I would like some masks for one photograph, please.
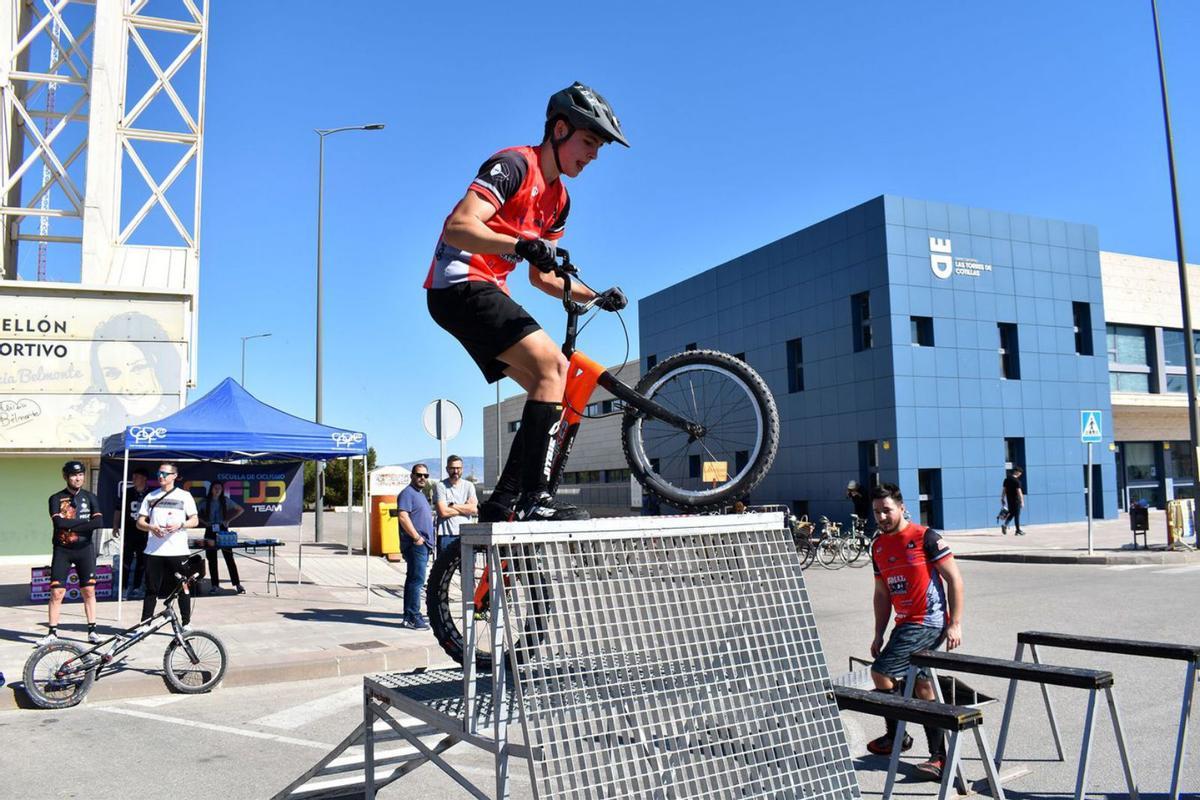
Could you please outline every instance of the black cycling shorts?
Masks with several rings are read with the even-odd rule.
[[[90,543],[85,547],[79,548],[53,547],[51,570],[51,580],[50,587],[55,588],[66,588],[69,570],[72,565],[75,567],[80,586],[94,586],[96,582],[96,560],[94,547]]]
[[[478,281],[453,284],[445,289],[427,289],[427,305],[431,316],[436,323],[456,338],[476,363],[488,383],[494,383],[503,378],[507,365],[497,359],[500,354],[541,327],[521,306],[494,284]]]

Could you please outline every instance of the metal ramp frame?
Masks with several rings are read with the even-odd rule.
[[[477,553],[501,580],[490,582],[490,620],[485,631],[464,625],[465,668],[379,675],[364,678],[364,723],[335,751],[275,798],[348,796],[348,784],[339,795],[303,794],[305,783],[331,774],[338,757],[351,747],[361,747],[357,796],[373,800],[379,788],[432,761],[473,798],[508,798],[512,756],[526,760],[535,800],[587,800],[801,797],[811,800],[855,800],[860,794],[794,544],[782,513],[757,515],[604,519],[567,523],[509,523],[463,526],[463,563],[472,564]],[[440,755],[458,741],[480,748],[495,757],[494,783],[481,787],[454,769]],[[495,668],[487,675],[475,675],[476,638],[490,634]],[[475,569],[463,569],[464,620],[474,620]],[[380,742],[402,739],[417,752],[381,758]],[[441,734],[435,745],[422,740]]]

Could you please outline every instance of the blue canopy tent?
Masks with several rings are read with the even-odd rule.
[[[364,433],[320,424],[296,417],[259,401],[231,378],[226,378],[217,387],[180,411],[159,420],[135,424],[105,438],[101,448],[101,457],[124,457],[121,508],[126,507],[125,490],[128,484],[130,455],[140,459],[186,459],[232,461],[271,459],[329,460],[362,458],[366,475],[367,440]],[[367,485],[363,480],[364,540],[366,536]],[[353,497],[353,469],[349,469],[348,499]],[[117,587],[121,585],[120,566],[118,566]],[[120,594],[118,590],[118,619],[120,615]],[[368,601],[370,583],[367,575]],[[369,566],[369,546],[366,551]]]

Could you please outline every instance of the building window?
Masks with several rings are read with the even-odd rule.
[[[930,347],[934,346],[934,336],[933,321],[931,317],[910,316],[912,339],[912,345]]]
[[[733,356],[734,358],[744,362],[746,362],[746,356],[745,352],[734,353]]]
[[[685,351],[693,351],[697,349],[697,343],[693,342],[689,343],[685,346]]]
[[[1181,330],[1163,329],[1163,358],[1166,374],[1165,379],[1166,391],[1170,393],[1186,393],[1187,389],[1186,366],[1186,355],[1185,338]],[[1197,363],[1200,368],[1200,332],[1193,331],[1193,350]],[[1198,378],[1198,387],[1200,387],[1200,378]]]
[[[866,491],[879,483],[879,471],[878,442],[874,440],[858,441],[858,454],[859,466],[858,481]]]
[[[787,354],[788,388],[789,393],[804,391],[804,375],[802,339],[797,338],[787,342]]]
[[[512,420],[507,423],[507,428],[509,433],[516,433],[520,427],[521,422],[518,418],[518,420]]]
[[[1000,345],[999,349],[1000,363],[1000,374],[1002,378],[1012,380],[1020,380],[1019,351],[1019,345],[1017,327],[1015,323],[1002,323],[998,323]]]
[[[655,367],[657,363],[657,358],[655,354],[651,354],[646,356],[646,366],[647,372]]]
[[[939,528],[943,526],[942,519],[941,496],[941,480],[940,469],[918,469],[919,495],[919,512],[920,524],[928,527]]]
[[[1093,351],[1090,304],[1085,302],[1072,302],[1075,345],[1075,351],[1077,355],[1092,356]]]
[[[1150,329],[1138,326],[1108,325],[1106,329],[1106,346],[1110,372],[1110,390],[1116,392],[1131,392],[1146,393],[1151,391],[1151,364],[1152,347],[1150,343]],[[1170,353],[1169,358],[1174,356],[1173,350],[1176,346],[1181,353],[1183,346],[1182,334],[1173,340],[1164,330],[1164,354]],[[1186,377],[1178,385],[1180,391],[1186,391]],[[1177,371],[1182,374],[1182,369],[1173,370],[1168,359],[1167,372]],[[1167,377],[1167,390],[1172,391],[1171,377]],[[1185,363],[1181,356],[1179,364]]]
[[[604,482],[609,483],[629,482],[631,476],[631,471],[627,468],[621,469],[609,469],[604,471]]]
[[[589,403],[585,408],[585,414],[589,416],[596,416],[605,415],[624,410],[624,406],[619,400],[613,399],[608,399]]]
[[[851,296],[851,303],[854,351],[859,352],[872,347],[872,337],[869,292],[864,292]]]
[[[1021,467],[1023,471],[1020,480],[1022,491],[1027,494],[1028,466],[1025,462],[1025,441],[1023,437],[1006,438],[1005,437],[1005,467],[1006,473],[1015,467]]]
[[[740,450],[735,452],[735,464],[734,475],[742,473],[740,472],[748,465],[749,452],[745,450]]]
[[[701,457],[698,453],[694,455],[690,455],[688,459],[689,467],[689,478],[696,479],[700,479],[702,476],[702,464]]]
[[[809,500],[793,500],[791,503],[792,514],[799,519],[803,520],[808,518],[809,510]]]

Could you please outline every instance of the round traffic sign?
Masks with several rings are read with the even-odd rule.
[[[436,399],[426,406],[422,414],[422,422],[425,430],[432,437],[440,441],[447,441],[454,438],[461,430],[463,419],[462,412],[456,404],[446,399]]]

